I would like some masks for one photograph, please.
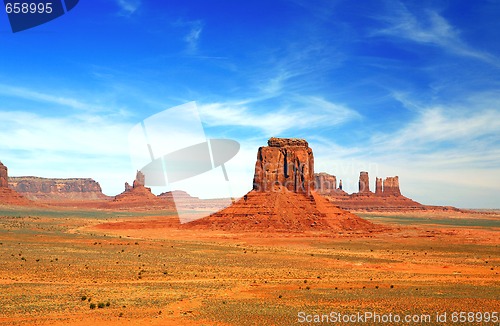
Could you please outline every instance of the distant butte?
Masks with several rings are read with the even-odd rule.
[[[361,218],[334,205],[314,191],[314,159],[312,150],[306,141],[301,139],[293,139],[271,138],[268,142],[268,147],[259,147],[255,169],[253,189],[242,198],[230,206],[210,216],[185,224],[185,228],[195,228],[225,230],[258,231],[295,231],[299,232],[315,230],[328,231],[364,231],[376,228],[373,224]]]
[[[381,210],[385,211],[390,210],[421,210],[430,208],[402,195],[400,189],[398,176],[392,177],[388,177],[384,179],[377,177],[375,181],[375,193],[370,191],[369,176],[368,172],[362,171],[359,178],[358,185],[359,185],[358,192],[350,195],[340,189],[335,189],[333,181],[327,182],[324,180],[336,180],[336,177],[323,172],[315,175],[316,185],[318,192],[340,208],[348,210],[365,211]],[[432,207],[434,209],[437,207]]]
[[[139,208],[144,209],[160,209],[173,208],[175,207],[173,201],[164,198],[160,198],[153,194],[150,188],[144,186],[145,177],[143,173],[137,170],[136,177],[131,188],[127,181],[125,184],[125,190],[120,194],[114,197],[114,199],[104,204],[105,208],[113,208],[126,209],[128,208],[135,209]]]

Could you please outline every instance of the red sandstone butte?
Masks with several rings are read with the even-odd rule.
[[[369,177],[368,172],[362,171],[361,173],[360,171],[359,184],[359,193],[361,194],[365,194],[370,193],[369,182]]]
[[[384,179],[376,177],[375,188],[375,193],[369,191],[369,177],[368,172],[361,172],[359,179],[359,192],[348,195],[339,195],[335,193],[327,194],[327,198],[333,203],[344,209],[350,210],[363,211],[381,210],[384,211],[411,210],[422,210],[427,207],[402,195],[399,186],[399,180],[398,176],[392,177],[388,177]]]
[[[312,150],[308,145],[307,141],[300,139],[273,138],[268,139],[268,146],[259,148],[257,156],[257,161],[255,165],[255,171],[253,183],[253,189],[262,192],[270,192],[276,184],[280,185],[292,192],[309,194],[311,190],[314,190],[314,159]]]
[[[334,205],[314,191],[314,168],[313,153],[307,142],[301,139],[289,139],[271,138],[268,142],[269,146],[259,148],[255,168],[254,189],[230,206],[207,217],[185,224],[180,227],[222,230],[271,232],[277,231],[285,232],[324,231],[328,232],[352,230],[361,231],[371,230],[375,228],[373,224],[361,218]]]
[[[125,183],[125,191],[118,195],[111,201],[104,204],[104,208],[116,208],[125,209],[129,208],[138,209],[164,209],[168,208],[170,209],[175,207],[173,201],[168,200],[158,197],[152,193],[150,188],[144,186],[144,174],[139,171],[138,170],[132,187],[127,183]]]
[[[329,196],[347,196],[348,194],[342,190],[342,180],[340,180],[338,189],[336,183],[336,176],[323,172],[314,174],[315,180],[315,191],[319,194]]]
[[[8,171],[7,167],[0,161],[0,204],[14,205],[25,206],[30,205],[33,203],[25,197],[13,190],[9,188],[8,179],[9,181],[8,175]]]

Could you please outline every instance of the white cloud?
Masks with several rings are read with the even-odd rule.
[[[116,0],[116,2],[119,6],[121,10],[120,14],[125,16],[129,16],[135,12],[139,7],[141,4],[141,0]]]
[[[460,36],[460,31],[454,27],[443,17],[438,12],[431,10],[426,10],[421,16],[413,13],[403,4],[394,0],[391,4],[390,12],[385,16],[380,19],[390,25],[389,27],[378,31],[376,34],[395,36],[413,41],[418,43],[434,45],[454,54],[477,59],[500,68],[500,63],[497,58],[486,52],[473,48],[465,43]]]
[[[198,21],[196,21],[191,23],[191,27],[189,32],[184,39],[187,44],[187,52],[191,54],[193,54],[197,52],[198,48],[198,43],[203,29],[203,25]]]
[[[333,103],[319,97],[309,96],[297,96],[294,103],[294,107],[289,107],[267,112],[258,112],[238,103],[212,103],[199,105],[200,114],[204,118],[204,122],[211,126],[233,126],[246,127],[259,130],[267,135],[278,135],[290,129],[297,130],[316,127],[329,127],[342,124],[360,118],[360,116],[356,111],[345,106]]]
[[[4,84],[0,84],[0,95],[11,97],[21,98],[26,100],[44,102],[46,103],[59,105],[79,110],[92,111],[101,111],[106,110],[104,107],[97,105],[90,104],[76,99],[62,96],[56,96],[51,94],[43,93],[24,88],[19,87],[15,87],[8,85]]]
[[[127,135],[130,125],[94,115],[73,115],[57,117],[46,117],[34,113],[17,111],[0,111],[0,120],[2,124],[0,131],[0,137],[2,145],[0,156],[10,170],[12,175],[33,175],[45,177],[91,177],[100,182],[105,193],[116,194],[122,190],[121,183],[133,176],[128,151]]]

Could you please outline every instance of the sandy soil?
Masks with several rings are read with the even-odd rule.
[[[379,313],[431,315],[464,311],[498,312],[500,305],[500,215],[491,213],[421,212],[362,213],[361,216],[382,227],[376,232],[339,231],[335,232],[236,232],[182,229],[174,213],[165,211],[131,212],[77,208],[38,207],[33,208],[0,207],[0,324],[105,325],[298,325],[298,313],[315,314],[373,312]]]

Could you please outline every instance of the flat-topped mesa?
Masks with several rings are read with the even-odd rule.
[[[40,200],[44,201],[51,200],[57,201],[76,200],[92,200],[105,199],[108,197],[103,194],[100,184],[91,178],[46,178],[31,176],[22,176],[18,177],[9,177],[9,188],[10,188],[32,200]]]
[[[8,186],[8,170],[6,166],[5,167],[1,161],[0,163],[0,188],[7,188]]]
[[[293,192],[298,193],[310,194],[311,190],[314,190],[314,159],[312,150],[308,145],[307,141],[300,139],[294,139],[274,138],[269,139],[268,146],[259,148],[257,155],[257,159],[253,183],[253,189],[260,192],[271,192],[277,186],[281,186]]]
[[[387,177],[383,182],[383,195],[388,196],[388,195],[401,196],[401,194],[399,186],[399,180],[398,176],[394,176],[396,177]]]
[[[370,193],[369,182],[369,177],[368,172],[362,171],[361,173],[360,171],[359,184],[359,193]]]

